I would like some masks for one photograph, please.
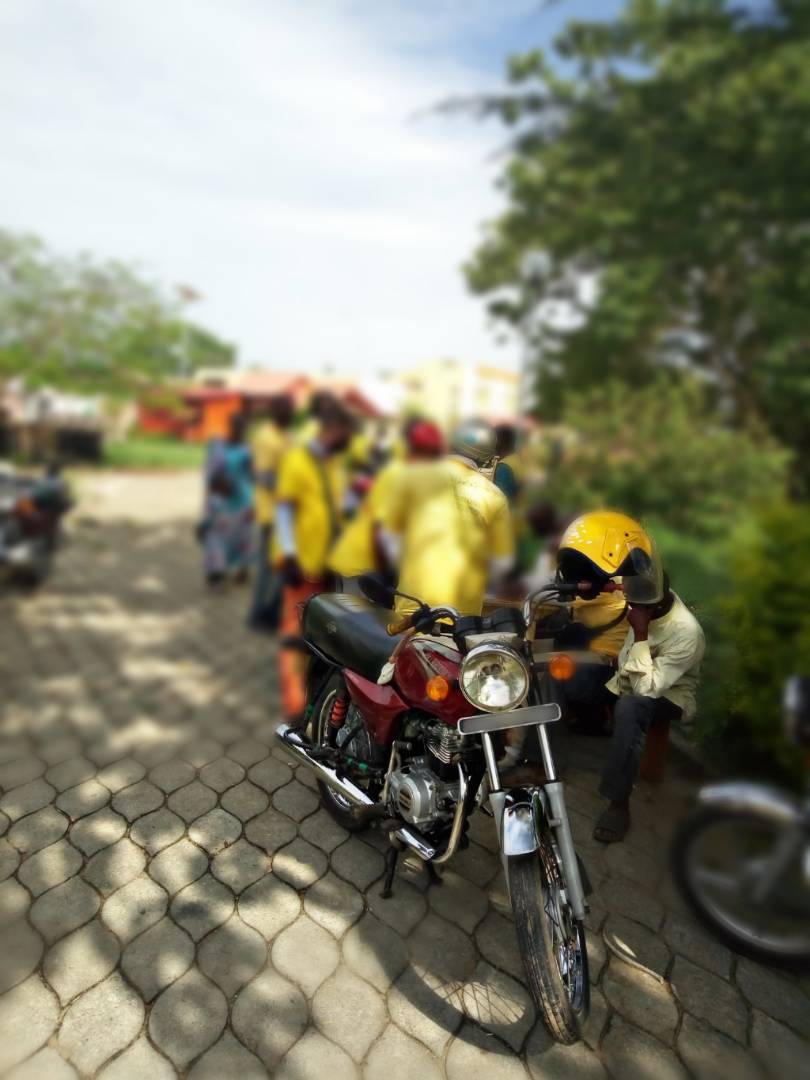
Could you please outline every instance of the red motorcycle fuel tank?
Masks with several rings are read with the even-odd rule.
[[[470,714],[471,708],[459,689],[458,678],[461,662],[461,655],[453,644],[433,637],[414,636],[403,648],[397,659],[395,669],[395,681],[400,693],[407,701],[409,706],[434,715],[449,725],[455,725],[459,718]],[[449,692],[442,701],[430,697],[428,691],[428,681],[437,676],[443,677],[449,685]]]

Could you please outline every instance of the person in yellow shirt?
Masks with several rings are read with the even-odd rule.
[[[271,563],[271,545],[275,513],[275,495],[280,461],[289,441],[289,433],[294,415],[294,403],[291,395],[278,395],[269,402],[265,413],[253,431],[251,442],[254,482],[254,516],[257,532],[257,566],[253,601],[248,621],[251,628],[271,631],[279,628],[281,597],[281,579],[273,571]]]
[[[329,559],[329,567],[338,578],[335,589],[342,592],[359,593],[358,576],[375,570],[384,571],[389,569],[381,544],[379,534],[384,522],[386,508],[394,490],[411,464],[433,460],[443,452],[444,442],[440,429],[431,422],[419,420],[406,425],[403,437],[407,450],[407,460],[393,459],[383,466],[374,480],[371,488],[352,521],[348,524],[332,549]]]
[[[411,467],[392,491],[384,516],[384,536],[389,550],[399,563],[399,589],[432,606],[452,605],[465,614],[480,615],[489,578],[502,576],[513,565],[514,541],[511,517],[506,497],[478,469],[494,457],[494,436],[490,426],[478,420],[462,424],[450,437],[450,455],[434,463]],[[414,603],[398,596],[397,609],[404,612],[415,609]]]
[[[328,553],[341,528],[345,481],[342,456],[348,445],[353,431],[353,418],[343,406],[334,401],[321,410],[318,434],[308,444],[292,446],[282,455],[276,489],[276,519],[273,540],[273,563],[282,573],[283,587],[281,631],[285,636],[298,633],[300,607],[308,598],[324,589],[326,582]],[[298,718],[305,706],[305,689],[296,656],[292,651],[283,649],[279,653],[282,706],[287,718]]]

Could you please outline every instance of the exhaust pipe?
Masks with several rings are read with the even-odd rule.
[[[295,729],[283,723],[276,729],[276,736],[283,747],[300,763],[306,764],[317,776],[321,780],[357,807],[371,807],[376,804],[363,790],[346,777],[340,776],[334,768],[310,756],[310,746]]]
[[[283,723],[277,726],[276,736],[282,747],[298,762],[306,765],[315,773],[318,778],[353,804],[357,808],[366,809],[378,805],[363,790],[346,777],[342,776],[332,767],[312,757],[310,753],[311,746],[301,736],[298,731]],[[432,861],[438,853],[429,843],[414,830],[404,825],[393,834],[424,861]],[[444,857],[448,857],[456,848],[460,831],[454,822],[454,842],[450,851],[450,844]],[[457,810],[457,818],[460,822],[463,816]],[[459,809],[462,805],[463,798],[459,803]]]

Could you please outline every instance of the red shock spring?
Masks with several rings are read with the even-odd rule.
[[[344,723],[348,707],[348,695],[344,692],[339,692],[336,696],[333,703],[329,719],[330,725],[335,728],[341,728]]]

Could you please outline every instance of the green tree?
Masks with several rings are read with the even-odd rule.
[[[629,0],[620,18],[610,23],[574,22],[557,39],[553,59],[538,51],[511,60],[509,90],[480,104],[515,131],[501,181],[507,208],[489,227],[466,272],[472,289],[489,297],[492,315],[526,333],[538,350],[538,392],[542,416],[559,417],[567,389],[596,386],[609,377],[642,386],[661,367],[689,367],[703,375],[730,423],[753,428],[762,423],[794,449],[805,487],[810,486],[810,171],[810,7],[805,0],[772,0],[753,7],[717,0]],[[553,306],[563,300],[568,318],[554,317]]]
[[[236,350],[204,329],[184,320],[180,295],[173,299],[121,261],[98,261],[86,255],[66,259],[51,252],[39,238],[0,230],[0,378],[22,374],[31,385],[47,384],[85,392],[128,393],[172,375],[184,374],[198,366],[233,364]]]

